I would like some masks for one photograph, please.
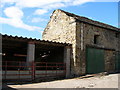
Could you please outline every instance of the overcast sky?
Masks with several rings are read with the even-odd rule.
[[[116,27],[118,26],[118,1],[120,0],[1,0],[0,3],[0,10],[2,14],[0,14],[0,33],[5,34],[11,35],[15,36],[15,35],[19,36],[28,37],[37,38],[41,39],[42,33],[48,22],[51,14],[55,9],[61,9],[78,15],[87,17],[91,19],[99,21],[112,25]]]

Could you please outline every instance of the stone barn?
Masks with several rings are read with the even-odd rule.
[[[77,76],[81,75],[98,73],[103,72],[107,72],[111,73],[114,72],[118,72],[120,69],[120,29],[100,22],[89,19],[85,17],[80,16],[58,9],[53,12],[47,25],[43,33],[43,37],[42,35],[43,40],[48,40],[65,43],[69,43],[72,44],[71,54],[70,69],[70,76]]]
[[[8,82],[17,81],[29,81],[41,79],[42,80],[50,78],[66,78],[78,76],[88,74],[93,74],[102,72],[106,72],[111,73],[120,71],[120,29],[106,24],[83,17],[70,13],[66,12],[62,10],[55,10],[52,15],[50,20],[47,25],[43,33],[43,40],[23,37],[13,36],[4,35],[0,34],[0,39],[2,42],[2,52],[0,52],[0,56],[2,57],[2,77],[3,81],[10,81]]]

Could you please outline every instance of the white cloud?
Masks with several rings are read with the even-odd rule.
[[[40,15],[44,14],[48,12],[48,10],[44,9],[38,9],[33,13],[36,15]]]
[[[17,7],[8,7],[10,8],[6,8],[4,11],[4,12],[6,15],[7,16],[11,18],[22,18],[23,16],[23,12]]]
[[[117,2],[120,0],[2,0],[1,2],[2,4],[9,3],[7,4],[14,3],[16,4],[14,5],[20,8],[31,8],[35,7],[44,9],[45,6],[45,8],[48,7],[50,8],[48,9],[53,8],[53,5],[55,9],[57,7],[55,6],[60,7],[74,5],[78,5],[88,2]]]
[[[32,26],[22,23],[24,22],[20,19],[12,18],[4,18],[0,17],[0,23],[6,24],[19,28],[25,29],[31,31],[41,30],[42,28],[34,26]]]
[[[117,2],[120,0],[1,0],[0,6],[2,7],[6,5],[12,4],[13,5],[14,3],[14,7],[12,6],[11,8],[10,6],[8,7],[9,8],[3,7],[7,9],[4,10],[5,15],[9,18],[6,18],[0,17],[0,22],[3,23],[11,25],[15,27],[22,28],[26,29],[31,31],[41,29],[40,27],[32,26],[25,24],[22,20],[22,19],[24,16],[24,14],[22,10],[24,8],[39,8],[33,12],[33,15],[41,15],[47,13],[49,10],[63,7],[73,6],[82,4],[88,2],[114,2],[112,1]],[[32,22],[40,22],[45,20],[43,19],[33,18],[31,21]]]
[[[25,8],[25,7],[29,8],[34,7],[43,8],[47,6],[53,5],[57,4],[56,5],[58,4],[59,6],[61,2],[62,7],[64,4],[64,6],[68,6],[68,5],[73,3],[74,6],[74,2],[76,5],[77,1],[79,1],[78,4],[85,3],[85,2],[94,1],[92,0],[3,0],[2,3],[15,3],[17,7]]]
[[[48,10],[53,9],[64,7],[69,6],[82,4],[87,2],[94,1],[92,0],[3,0],[2,3],[3,4],[8,3],[6,4],[10,3],[8,4],[13,3],[14,3],[16,7],[21,8],[34,8],[32,7],[36,8],[34,7],[40,8],[42,8],[37,10],[34,12],[34,14],[39,15],[40,15],[44,14],[48,12]]]
[[[94,0],[94,2],[119,2],[119,0]]]
[[[21,7],[39,7],[47,5],[52,3],[56,3],[64,1],[65,2],[67,0],[3,0],[2,3],[16,3],[16,6]]]
[[[93,2],[95,0],[74,0],[72,3],[72,5],[78,5],[88,2]]]
[[[23,13],[22,10],[21,10],[17,7],[8,7],[10,8],[6,8],[4,11],[5,15],[9,18],[6,18],[0,17],[0,23],[6,24],[16,27],[25,29],[31,31],[41,29],[40,27],[32,26],[28,25],[23,22],[21,18],[23,17]]]
[[[17,0],[1,0],[2,3],[12,3],[16,1]]]
[[[62,3],[53,3],[55,4],[51,4],[44,6],[44,9],[37,9],[34,13],[34,15],[41,15],[46,13],[50,10],[48,9],[52,9],[59,8],[67,6],[66,5]]]
[[[53,9],[63,7],[64,7],[68,6],[62,3],[53,3],[55,4],[50,4],[44,7],[46,9]]]
[[[41,22],[48,21],[46,19],[40,18],[32,18],[31,22],[36,22],[34,23]]]

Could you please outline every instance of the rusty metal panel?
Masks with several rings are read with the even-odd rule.
[[[46,79],[52,77],[65,77],[66,73],[66,64],[62,62],[32,62],[31,66],[29,63],[30,66],[27,66],[26,62],[14,61],[3,61],[2,64],[2,66],[1,65],[0,68],[1,66],[3,70],[2,69],[3,82],[7,82],[11,81],[9,82],[24,81],[28,81],[28,80],[30,81],[38,79],[42,78],[41,79],[43,79],[43,78]]]

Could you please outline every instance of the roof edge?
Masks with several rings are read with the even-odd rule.
[[[44,42],[45,42],[57,44],[62,44],[63,45],[70,46],[72,44],[69,43],[57,42],[56,41],[44,40],[34,38],[33,40],[33,38],[29,38],[20,36],[21,37],[9,35],[5,34],[4,35],[0,33],[0,36],[2,36],[2,38],[6,38],[19,39],[31,41],[35,42],[33,41]]]
[[[90,24],[101,27],[113,30],[120,32],[120,28],[107,24],[99,21],[93,20],[89,18],[81,16],[68,12],[65,11],[60,9],[57,9],[53,11],[54,14],[55,11],[59,11],[63,12],[69,16],[70,16],[76,19],[77,20],[81,21],[82,22]]]

